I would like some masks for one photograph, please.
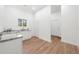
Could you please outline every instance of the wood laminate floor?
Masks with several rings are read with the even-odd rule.
[[[50,43],[46,41],[42,40],[38,38],[36,38],[34,37],[28,40],[24,40],[23,43],[23,53],[28,54],[78,54],[79,52],[79,48],[76,46],[68,43],[62,42],[60,41],[62,40],[54,36],[52,39],[51,37],[52,41],[51,43]]]

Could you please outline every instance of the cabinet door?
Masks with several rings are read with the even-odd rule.
[[[22,53],[22,38],[18,38],[20,39],[16,39],[4,42],[0,42],[0,54],[15,54]]]
[[[25,40],[31,38],[31,31],[21,31],[23,32],[19,33],[23,35],[23,40]]]

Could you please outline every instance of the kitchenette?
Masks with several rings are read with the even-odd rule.
[[[0,7],[0,54],[14,54],[23,53],[22,50],[23,45],[22,47],[23,43],[22,44],[23,40],[27,40],[32,37],[33,33],[33,18],[34,20],[33,16],[35,16],[30,13],[27,13],[29,12],[22,10],[26,8],[23,6],[10,6],[12,5],[8,6],[9,5],[5,6],[7,5],[3,5],[1,6]],[[21,8],[22,7],[22,9],[18,9]]]

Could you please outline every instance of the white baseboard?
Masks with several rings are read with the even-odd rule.
[[[65,42],[70,44],[75,45],[79,47],[79,43],[76,43],[68,41],[61,39],[62,42]]]

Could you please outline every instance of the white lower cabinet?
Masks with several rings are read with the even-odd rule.
[[[25,40],[31,38],[32,34],[31,35],[31,31],[23,31],[19,33],[23,36],[23,40]]]
[[[11,40],[8,41],[0,42],[0,54],[18,54],[22,53],[22,38],[19,38]]]

